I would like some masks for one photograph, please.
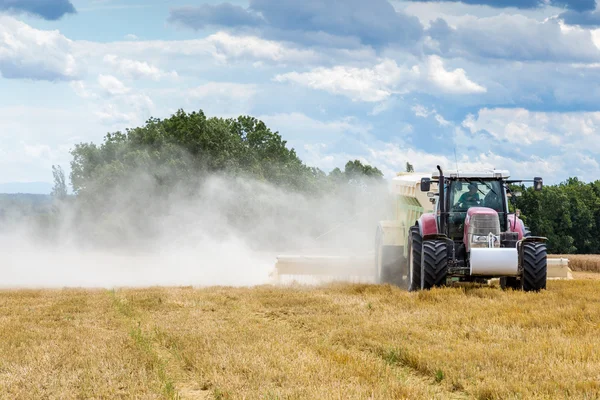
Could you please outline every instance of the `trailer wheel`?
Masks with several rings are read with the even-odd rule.
[[[448,259],[447,242],[443,240],[429,240],[423,242],[421,276],[421,288],[427,290],[436,287],[444,286],[446,284]]]
[[[409,231],[408,250],[408,291],[414,291],[420,289],[421,285],[421,266],[422,244],[422,238],[420,234],[418,226],[412,226]]]
[[[547,249],[545,243],[537,242],[527,242],[522,245],[522,261],[523,269],[522,286],[524,291],[539,291],[546,288],[547,276]]]
[[[503,290],[511,289],[516,290],[520,290],[521,288],[521,281],[518,279],[514,277],[503,277],[501,278],[500,279],[500,285]]]
[[[378,228],[376,236],[375,262],[376,264],[376,284],[384,284],[389,283],[403,288],[407,288],[407,278],[404,278],[407,273],[407,261],[403,254],[403,246],[382,245],[383,235],[382,230]]]

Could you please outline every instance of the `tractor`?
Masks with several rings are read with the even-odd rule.
[[[528,291],[539,291],[546,288],[547,272],[546,238],[532,235],[516,213],[509,213],[509,200],[520,194],[511,192],[509,184],[524,182],[526,180],[509,180],[509,171],[499,170],[467,172],[452,171],[446,176],[438,165],[437,171],[429,176],[422,176],[419,183],[421,194],[400,192],[398,209],[395,220],[379,224],[375,254],[378,283],[394,283],[411,291],[424,290],[447,285],[453,282],[469,282],[486,283],[491,279],[499,277],[501,288]],[[424,193],[433,205],[430,212],[419,212]],[[537,176],[533,180],[534,190],[542,190],[543,179]],[[410,188],[415,179],[414,174],[407,181]],[[431,191],[433,184],[438,190]],[[396,238],[392,237],[395,230]]]

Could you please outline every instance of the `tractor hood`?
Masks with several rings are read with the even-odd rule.
[[[500,226],[498,214],[494,209],[483,207],[472,207],[468,209],[464,225],[464,235],[463,239],[468,252],[472,246],[480,237],[487,236],[491,233],[496,236],[500,236]]]

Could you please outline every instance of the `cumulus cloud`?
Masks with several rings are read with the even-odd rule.
[[[209,25],[214,26],[234,28],[239,27],[252,27],[258,30],[263,36],[305,43],[309,42],[335,46],[341,43],[350,43],[346,37],[355,38],[359,43],[377,46],[393,43],[400,44],[413,44],[421,38],[423,29],[418,19],[396,11],[388,0],[374,0],[367,2],[360,0],[349,0],[342,2],[334,0],[308,0],[300,2],[295,0],[251,0],[248,9],[223,3],[215,6],[209,5],[171,9],[169,20],[196,29],[202,29]]]
[[[428,72],[427,76],[428,80],[445,92],[450,93],[462,94],[473,93],[484,93],[488,90],[486,88],[474,82],[467,78],[465,70],[461,68],[458,68],[452,71],[449,71],[444,68],[443,60],[437,56],[430,56],[428,60]]]
[[[280,63],[282,64],[289,63],[316,62],[319,57],[315,51],[308,49],[298,49],[277,41],[267,40],[254,36],[235,36],[225,32],[218,32],[207,37],[205,42],[212,46],[212,54],[219,60],[225,62],[235,60],[247,60],[253,61],[258,60],[273,63]]]
[[[451,94],[476,94],[486,92],[486,88],[470,80],[463,69],[446,70],[442,60],[436,56],[430,56],[423,64],[410,67],[399,66],[394,60],[386,59],[371,68],[363,68],[340,66],[330,68],[320,67],[304,73],[292,72],[278,75],[273,79],[278,82],[291,82],[338,95],[343,95],[350,98],[354,101],[375,102],[384,101],[394,94],[402,94],[414,91],[420,91],[434,94],[439,91]]]
[[[166,72],[146,62],[138,61],[119,57],[113,54],[107,54],[103,59],[105,63],[109,65],[118,73],[130,79],[135,79],[148,78],[157,81],[165,77],[174,78],[178,77],[177,71]]]
[[[429,46],[430,51],[446,57],[460,57],[500,59],[526,61],[582,62],[593,62],[600,59],[600,50],[594,43],[591,33],[587,30],[574,28],[566,29],[562,23],[555,19],[549,19],[541,22],[518,14],[514,15],[501,14],[495,16],[480,18],[473,17],[464,19],[455,26],[451,26],[443,19],[439,18],[432,22],[427,32],[431,38]]]
[[[323,90],[333,94],[340,94],[348,97],[355,101],[377,102],[384,100],[397,91],[393,89],[404,79],[408,80],[408,75],[419,73],[399,67],[394,60],[386,60],[372,68],[362,68],[339,66],[331,68],[317,68],[305,73],[292,72],[278,75],[273,79],[278,82],[291,82],[310,87],[314,89]]]
[[[475,115],[469,114],[461,124],[474,135],[484,132],[499,142],[506,142],[522,146],[528,146],[538,143],[543,145],[546,152],[549,148],[572,149],[584,151],[590,150],[599,151],[600,147],[596,139],[600,133],[600,112],[536,112],[521,108],[497,108],[493,109],[483,108]],[[543,150],[538,147],[535,152]]]
[[[485,5],[497,8],[507,8],[511,7],[523,9],[527,9],[540,8],[546,6],[552,6],[580,11],[593,10],[596,5],[596,0],[408,0],[415,2],[438,2],[442,1],[451,2],[459,2],[471,5]]]
[[[119,95],[128,93],[131,90],[125,84],[115,77],[111,75],[100,74],[98,77],[98,83],[103,90],[110,95]]]
[[[287,66],[320,65],[347,60],[362,60],[374,57],[374,50],[367,47],[362,47],[350,49],[330,49],[323,51],[316,49],[308,49],[293,43],[266,39],[254,35],[244,34],[234,34],[226,32],[217,32],[201,39],[181,40],[149,40],[105,42],[76,41],[72,44],[76,57],[87,60],[99,60],[101,63],[106,55],[117,56],[117,61],[130,60],[143,60],[150,65],[165,64],[170,65],[180,76],[185,69],[190,69],[196,66],[204,68],[243,63],[250,63],[255,66]],[[206,62],[198,63],[199,57],[205,58]],[[96,63],[90,63],[93,68]],[[167,74],[173,73],[164,71]]]
[[[78,75],[79,69],[75,58],[72,53],[72,41],[68,39],[57,31],[45,31],[35,29],[26,24],[11,17],[0,15],[0,72],[5,79],[26,79],[54,81],[75,79]]]
[[[30,0],[0,0],[0,11],[7,11],[11,13],[24,13],[36,16],[48,20],[57,20],[68,14],[72,14],[76,13],[75,7],[73,5],[69,0],[54,0],[50,1]]]

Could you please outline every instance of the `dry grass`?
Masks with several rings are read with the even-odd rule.
[[[548,255],[548,257],[555,258],[569,258],[569,267],[574,271],[583,271],[596,272],[600,273],[600,255],[592,254],[584,254],[578,255],[574,254],[562,255]]]
[[[600,280],[587,279],[571,281],[550,281],[544,293],[504,292],[497,288],[457,287],[410,294],[387,286],[361,285],[335,285],[319,289],[301,288],[152,288],[141,290],[96,291],[0,291],[0,397],[10,399],[49,398],[136,398],[263,399],[324,399],[475,398],[479,399],[568,398],[600,398]]]

